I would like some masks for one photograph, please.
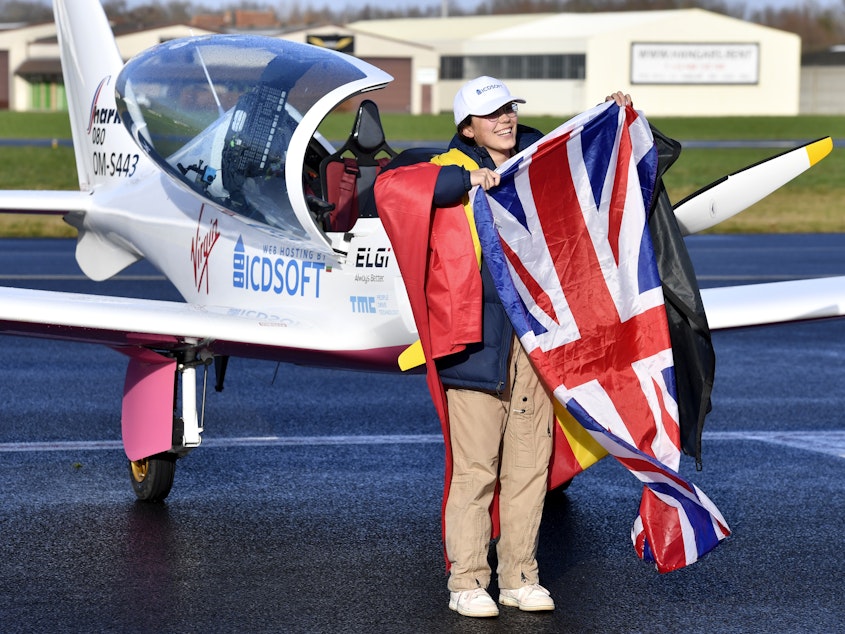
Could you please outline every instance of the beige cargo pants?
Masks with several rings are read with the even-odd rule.
[[[518,340],[514,337],[509,368],[510,387],[502,394],[463,389],[447,389],[453,468],[450,490],[445,510],[445,534],[446,550],[451,566],[448,587],[451,592],[489,586],[491,575],[488,556],[492,525],[489,510],[497,482],[499,486],[500,537],[496,545],[498,583],[500,588],[516,588],[539,581],[536,557],[539,528],[547,486],[548,469],[553,442],[552,435],[553,409],[550,395],[540,382]]]

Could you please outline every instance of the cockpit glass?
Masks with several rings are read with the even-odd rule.
[[[288,228],[296,223],[286,191],[285,174],[289,141],[302,118],[314,104],[332,90],[365,77],[357,66],[326,50],[276,39],[234,35],[190,38],[164,43],[129,61],[117,80],[117,101],[124,124],[154,161],[189,187],[227,209],[271,225]]]

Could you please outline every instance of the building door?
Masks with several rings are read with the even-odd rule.
[[[0,50],[0,110],[5,110],[9,109],[9,87],[11,78],[9,72],[9,54],[7,50]]]
[[[374,93],[369,97],[377,103],[381,112],[402,113],[411,113],[412,86],[411,81],[411,58],[368,57],[363,60],[380,68],[394,77],[394,81],[389,84],[384,88]]]

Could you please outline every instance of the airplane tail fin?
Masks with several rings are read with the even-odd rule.
[[[108,138],[114,123],[120,123],[114,100],[114,85],[123,62],[103,8],[98,0],[54,0],[53,5],[73,139],[80,189],[88,192],[107,174],[101,159],[111,155],[105,151],[105,146],[110,144]]]

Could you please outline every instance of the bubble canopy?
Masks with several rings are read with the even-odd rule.
[[[184,186],[228,210],[294,233],[319,234],[309,217],[303,182],[306,154],[319,145],[326,154],[333,148],[315,132],[321,120],[340,102],[356,94],[382,86],[393,77],[356,58],[311,45],[260,36],[218,35],[180,39],[160,44],[130,60],[119,75],[116,86],[118,108],[125,126],[150,158]]]

